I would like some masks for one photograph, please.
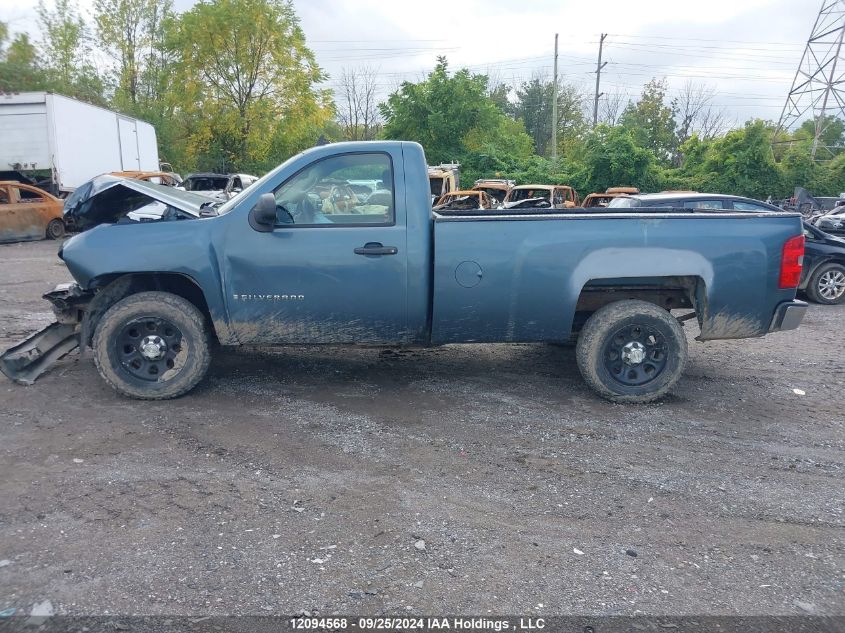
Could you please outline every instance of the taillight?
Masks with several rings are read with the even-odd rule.
[[[793,288],[797,288],[799,284],[801,275],[804,251],[804,236],[800,235],[791,238],[784,243],[781,262],[779,281],[779,288],[784,289]]]

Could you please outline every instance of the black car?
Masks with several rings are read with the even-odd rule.
[[[804,221],[805,251],[801,281],[798,289],[814,302],[825,304],[838,304],[845,301],[845,239],[827,233]],[[656,194],[642,194],[613,199],[606,209],[643,208],[668,208],[707,209],[730,211],[783,211],[783,209],[767,203],[739,196],[690,192],[665,192]]]
[[[845,301],[845,239],[828,234],[804,221],[805,251],[801,281],[799,287],[813,302],[827,304],[839,304]]]

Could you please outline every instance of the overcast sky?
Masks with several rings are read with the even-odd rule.
[[[602,72],[602,91],[636,96],[651,77],[666,77],[673,95],[688,81],[704,83],[719,91],[714,103],[725,108],[734,123],[757,117],[777,120],[821,2],[817,0],[639,0],[527,0],[453,0],[447,3],[386,0],[293,0],[307,38],[321,66],[329,73],[332,86],[343,67],[371,66],[377,69],[380,92],[387,94],[404,79],[417,80],[432,68],[438,55],[447,55],[452,69],[467,66],[513,86],[537,73],[552,74],[554,35],[559,32],[559,70],[562,80],[593,91],[599,33],[607,33],[603,59],[609,63]],[[34,10],[37,0],[0,0],[0,20],[10,22],[13,30],[25,30],[37,35]],[[191,7],[192,0],[175,0],[178,11]],[[78,0],[84,10],[93,0]]]

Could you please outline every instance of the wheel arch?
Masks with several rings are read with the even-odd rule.
[[[806,273],[798,290],[806,290],[808,287],[811,279],[820,267],[831,263],[845,266],[845,257],[829,254],[819,259]]]
[[[90,346],[98,323],[106,311],[122,299],[131,295],[146,291],[163,291],[182,297],[196,307],[203,315],[210,334],[217,341],[217,334],[206,297],[200,285],[191,276],[182,273],[166,272],[147,272],[143,273],[111,273],[92,278],[88,287],[96,292],[86,310],[82,321],[81,336],[81,346]]]
[[[648,277],[617,277],[589,279],[581,288],[577,299],[573,324],[573,334],[578,333],[591,315],[606,305],[625,300],[638,300],[648,302],[667,310],[678,309],[692,309],[701,326],[706,305],[707,289],[705,279],[696,275],[682,275],[678,276]]]

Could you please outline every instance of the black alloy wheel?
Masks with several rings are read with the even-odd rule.
[[[159,317],[148,316],[136,319],[124,325],[118,336],[114,338],[115,350],[124,371],[136,378],[149,381],[156,381],[166,379],[168,372],[177,372],[181,367],[181,358],[185,353],[183,335],[179,328],[169,321]]]
[[[609,337],[603,351],[604,365],[610,376],[623,385],[630,386],[644,385],[660,376],[666,366],[668,356],[666,340],[658,330],[644,323],[633,323],[620,328]]]

